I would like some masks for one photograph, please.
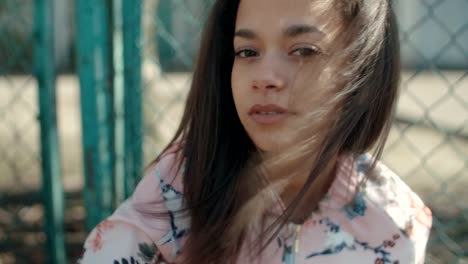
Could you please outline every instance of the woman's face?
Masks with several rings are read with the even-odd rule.
[[[235,55],[231,79],[233,97],[240,120],[248,134],[259,149],[269,152],[277,152],[295,141],[295,131],[308,120],[305,116],[318,108],[327,95],[327,90],[331,89],[331,78],[334,66],[329,64],[332,40],[340,25],[337,12],[333,10],[322,13],[315,7],[319,0],[242,0],[239,5],[233,42]]]

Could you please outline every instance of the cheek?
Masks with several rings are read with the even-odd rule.
[[[241,69],[234,62],[233,68],[231,74],[231,86],[234,102],[238,111],[241,110],[238,108],[241,108],[245,98],[245,90],[247,79],[246,75],[242,73]]]
[[[236,76],[240,75],[238,73],[238,66],[237,68],[235,62],[232,68],[231,75],[231,88],[233,92],[234,95],[234,93],[237,88],[237,83],[238,77]]]
[[[296,75],[290,97],[292,102],[294,102],[299,111],[314,110],[315,106],[323,104],[333,93],[336,89],[333,80],[332,74],[325,69],[320,69],[320,67],[307,67],[309,68],[304,68]]]

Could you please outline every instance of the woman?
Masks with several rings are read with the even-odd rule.
[[[425,247],[431,224],[430,212],[420,199],[395,175],[378,162],[390,126],[399,80],[399,60],[398,37],[394,15],[388,0],[216,0],[204,32],[184,115],[175,136],[163,153],[151,165],[131,198],[118,208],[114,214],[95,228],[86,241],[82,263],[238,263],[423,263]],[[364,153],[375,149],[374,158]]]

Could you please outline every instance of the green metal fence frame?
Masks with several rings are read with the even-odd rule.
[[[117,205],[130,195],[141,175],[143,164],[142,148],[143,126],[141,103],[142,90],[141,79],[141,56],[140,43],[141,29],[135,26],[136,21],[141,23],[141,0],[129,1],[119,0],[107,1],[77,0],[77,66],[80,82],[83,137],[83,148],[85,183],[84,195],[86,208],[88,212],[87,221],[88,231],[109,215]]]
[[[143,133],[142,88],[141,69],[142,65],[141,42],[142,0],[127,1],[123,0],[76,0],[77,45],[76,54],[80,89],[83,136],[83,151],[85,186],[83,192],[87,211],[86,226],[88,231],[112,213],[116,206],[131,194],[142,174],[143,166],[143,153],[142,149]],[[34,73],[38,81],[39,93],[39,119],[41,131],[41,143],[43,190],[42,198],[44,203],[47,241],[48,263],[66,263],[64,228],[64,196],[61,176],[60,155],[56,111],[56,74],[54,53],[53,0],[35,0],[34,60]],[[163,32],[171,31],[170,24],[171,14],[169,1],[161,1],[158,11],[162,24],[170,25]],[[160,48],[170,55],[172,47],[166,38],[159,36]],[[163,56],[159,60],[169,60]],[[463,255],[462,251],[457,251],[458,255]]]
[[[54,57],[54,45],[53,0],[35,0],[34,5],[35,24],[34,33],[34,74],[38,82],[39,96],[39,115],[41,142],[42,188],[42,197],[45,208],[44,226],[47,237],[48,262],[53,264],[66,263],[64,231],[64,196],[61,178],[60,152],[58,134],[56,108],[56,73]]]
[[[136,0],[130,1],[118,0],[123,2],[122,16],[123,16],[123,37],[124,78],[125,100],[125,110],[126,126],[125,135],[126,169],[125,196],[128,197],[133,191],[141,177],[143,166],[143,151],[142,147],[143,141],[143,121],[142,94],[143,90],[141,76],[141,45],[140,41],[141,37],[142,0]]]
[[[78,0],[76,4],[77,20],[77,67],[79,78],[82,115],[84,172],[85,180],[84,198],[87,211],[87,224],[88,231],[102,219],[110,214],[114,206],[113,201],[113,164],[112,142],[113,138],[111,132],[113,130],[111,104],[111,71],[109,67],[111,59],[109,33],[109,12],[106,0]]]
[[[113,73],[113,90],[114,124],[115,180],[115,199],[118,204],[130,195],[136,185],[141,173],[141,169],[143,165],[142,150],[143,123],[142,119],[141,98],[142,89],[141,80],[141,62],[140,43],[141,29],[134,26],[141,23],[141,0],[130,1],[114,0],[112,7],[113,14],[112,19]]]

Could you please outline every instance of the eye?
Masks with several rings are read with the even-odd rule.
[[[235,56],[241,58],[245,58],[254,57],[258,56],[258,54],[255,50],[247,48],[246,48],[235,52]]]
[[[308,57],[321,53],[320,49],[318,47],[312,46],[310,47],[304,47],[298,48],[289,53],[291,54],[289,55],[304,57]]]

